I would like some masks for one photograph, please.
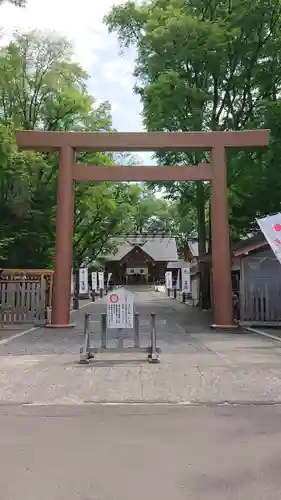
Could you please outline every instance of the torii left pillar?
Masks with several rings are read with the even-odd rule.
[[[72,171],[73,164],[75,163],[75,153],[72,147],[66,145],[61,147],[59,154],[58,187],[57,202],[56,229],[55,273],[54,274],[54,281],[51,323],[47,325],[48,327],[59,328],[68,328],[76,325],[70,322],[71,281],[72,263],[72,245],[74,214],[74,187]]]

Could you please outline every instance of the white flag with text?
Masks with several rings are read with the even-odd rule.
[[[88,268],[80,268],[79,271],[79,294],[87,294],[88,292]]]
[[[259,226],[270,246],[276,257],[281,264],[281,213],[276,213],[278,214],[271,215],[257,220]]]

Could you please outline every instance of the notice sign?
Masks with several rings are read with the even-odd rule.
[[[134,298],[133,293],[125,289],[121,288],[112,291],[107,298],[107,327],[109,328],[124,329],[122,328],[132,329],[134,325]]]

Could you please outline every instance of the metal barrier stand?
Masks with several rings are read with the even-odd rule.
[[[113,353],[121,353],[125,352],[130,353],[138,352],[143,353],[148,353],[148,361],[151,363],[156,363],[160,362],[159,353],[162,351],[157,347],[156,334],[156,314],[151,312],[150,333],[150,345],[145,347],[140,346],[140,320],[139,313],[135,312],[134,317],[133,347],[124,347],[123,329],[118,329],[117,340],[117,347],[107,347],[107,313],[101,313],[100,325],[101,343],[100,347],[92,347],[90,343],[90,314],[86,313],[84,317],[84,338],[83,345],[80,349],[80,363],[87,364],[93,359],[95,354],[104,352]]]
[[[94,358],[91,354],[90,349],[91,349],[90,344],[90,315],[89,313],[85,313],[84,320],[84,340],[83,345],[80,349],[80,363],[88,363],[90,359]]]
[[[148,361],[151,363],[157,363],[160,361],[159,358],[159,354],[157,349],[156,338],[156,315],[155,313],[151,313],[151,350],[148,356]]]

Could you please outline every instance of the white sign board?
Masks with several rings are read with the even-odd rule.
[[[110,328],[122,329],[123,328],[132,329],[134,325],[134,295],[129,291],[123,288],[119,288],[110,292],[107,298],[107,327]]]
[[[167,271],[166,273],[165,271],[165,284],[167,289],[172,289],[172,273],[171,271]]]
[[[98,272],[98,279],[99,289],[104,289],[104,272],[102,271],[103,272]]]
[[[80,268],[79,271],[79,294],[87,294],[88,292],[88,268]]]
[[[281,213],[277,213],[277,214],[265,217],[266,218],[257,219],[258,225],[259,223],[260,228],[269,244],[276,257],[281,264]]]
[[[97,272],[92,272],[91,275],[92,290],[95,290],[96,292],[97,288]]]
[[[190,269],[188,268],[183,268],[181,269],[182,277],[182,291],[185,292],[190,292],[191,290],[191,286]]]

